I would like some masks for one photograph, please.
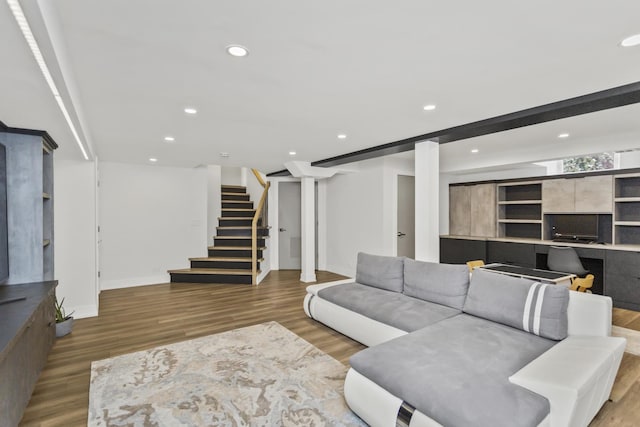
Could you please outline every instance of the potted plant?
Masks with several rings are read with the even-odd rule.
[[[72,316],[73,312],[67,315],[63,307],[64,298],[59,303],[56,296],[55,303],[56,327],[56,337],[62,337],[71,333],[72,329],[73,322],[73,318]]]

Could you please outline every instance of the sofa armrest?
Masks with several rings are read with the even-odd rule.
[[[614,337],[571,336],[557,344],[509,378],[512,383],[519,385],[543,396],[549,400],[551,409],[551,426],[585,426],[592,420],[609,396],[624,352],[626,339]]]
[[[313,285],[308,286],[306,289],[307,293],[311,294],[318,297],[318,292],[326,288],[342,284],[352,283],[356,282],[354,278],[349,278],[347,279],[343,279],[341,280],[324,283]]]

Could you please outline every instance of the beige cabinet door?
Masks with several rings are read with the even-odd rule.
[[[449,186],[449,235],[470,236],[470,186]]]
[[[575,179],[575,212],[580,213],[613,213],[613,177],[610,175],[602,175]]]
[[[543,213],[571,213],[575,211],[575,179],[553,179],[542,181],[542,207]]]
[[[480,237],[495,237],[496,233],[496,184],[478,184],[470,187],[470,235]]]

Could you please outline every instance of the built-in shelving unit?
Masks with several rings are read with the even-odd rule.
[[[614,227],[615,243],[620,244],[640,244],[640,174],[633,174],[616,176],[614,186],[614,202],[615,206],[614,215]]]
[[[498,232],[499,237],[535,238],[540,239],[542,235],[542,187],[541,182],[522,182],[498,184],[497,189],[497,194],[498,198],[497,202]]]

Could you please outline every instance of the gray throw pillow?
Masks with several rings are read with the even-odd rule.
[[[492,272],[477,269],[473,272],[467,297],[463,312],[510,326],[547,338],[555,340],[561,340],[567,337],[568,326],[567,309],[569,301],[569,291],[566,287],[542,283]]]
[[[393,257],[372,255],[360,252],[357,257],[356,282],[365,285],[396,292],[402,292],[403,288],[403,275],[404,257]]]
[[[469,285],[469,271],[467,265],[442,264],[405,259],[404,266],[404,294],[413,297],[462,310],[466,297]]]

